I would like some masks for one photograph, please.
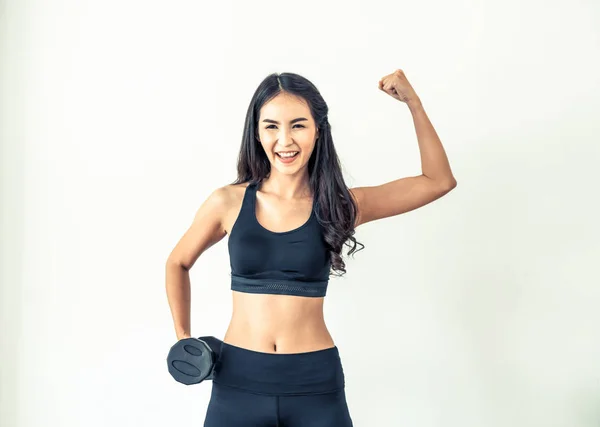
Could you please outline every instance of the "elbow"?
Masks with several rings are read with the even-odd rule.
[[[167,270],[171,268],[179,268],[184,270],[189,271],[189,268],[180,260],[169,257],[166,262],[166,266],[165,264]]]
[[[443,180],[440,182],[440,186],[443,192],[447,193],[453,190],[457,185],[457,181],[454,177],[450,177],[450,178]]]

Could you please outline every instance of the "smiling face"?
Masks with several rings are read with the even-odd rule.
[[[315,121],[305,100],[296,96],[283,92],[264,104],[260,111],[258,123],[258,132],[259,140],[265,152],[271,163],[271,168],[285,174],[295,174],[307,165],[315,145],[318,134]],[[286,152],[291,154],[296,153],[292,158],[284,157]]]

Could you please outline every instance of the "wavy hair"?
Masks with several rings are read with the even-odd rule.
[[[283,92],[302,98],[307,102],[314,120],[319,130],[319,135],[308,163],[309,183],[315,198],[314,204],[316,217],[323,229],[325,242],[330,255],[331,269],[338,277],[347,272],[342,255],[343,245],[349,246],[348,255],[364,248],[363,244],[357,241],[353,236],[355,232],[354,225],[357,212],[357,205],[344,181],[338,156],[335,150],[328,117],[328,106],[319,91],[308,79],[293,73],[272,73],[265,78],[257,88],[251,100],[247,111],[240,150],[237,163],[237,179],[231,184],[238,184],[248,182],[260,182],[270,175],[271,164],[258,139],[258,120],[262,106],[279,94]],[[361,246],[358,250],[357,245]]]

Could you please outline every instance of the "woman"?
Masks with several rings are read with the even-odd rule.
[[[408,106],[414,121],[422,162],[422,175],[402,178],[379,186],[346,188],[328,121],[328,107],[315,86],[305,78],[293,73],[271,74],[258,87],[248,108],[238,166],[238,179],[233,183],[214,190],[199,209],[191,226],[170,254],[166,269],[166,290],[178,340],[190,337],[190,269],[203,252],[227,235],[231,266],[231,287],[233,295],[233,312],[215,368],[211,397],[204,427],[270,426],[305,427],[352,427],[344,389],[344,376],[338,349],[324,324],[323,305],[330,274],[340,275],[346,272],[342,254],[343,245],[348,245],[350,256],[360,244],[353,236],[356,226],[416,209],[448,193],[456,184],[442,145],[424,110],[419,98],[401,69],[379,80],[379,89]]]

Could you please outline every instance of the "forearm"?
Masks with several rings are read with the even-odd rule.
[[[446,153],[440,140],[423,107],[422,102],[418,99],[408,103],[413,119],[421,157],[421,163],[422,173],[429,178],[444,184],[452,186],[457,183],[452,173]]]
[[[178,339],[190,337],[190,330],[191,326],[190,317],[191,295],[191,290],[189,272],[179,264],[167,262],[166,267],[166,291],[171,313],[174,324],[176,334]]]

